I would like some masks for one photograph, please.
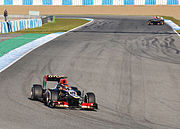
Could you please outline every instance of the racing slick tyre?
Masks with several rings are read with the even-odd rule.
[[[37,84],[34,84],[32,88],[31,89],[31,99],[33,100],[37,100],[41,98],[42,98],[42,92],[43,94],[42,86]]]
[[[59,95],[58,91],[50,90],[52,91],[49,90],[46,94],[46,99],[45,104],[50,107],[53,108],[55,106],[53,102],[53,101],[57,101],[59,97]]]
[[[93,103],[96,110],[97,108],[98,110],[98,104],[96,102],[95,94],[91,92],[87,92],[89,93],[86,93],[85,97],[84,100],[85,98],[84,102],[87,103]]]
[[[163,25],[164,23],[164,21],[162,21],[161,20],[160,25]]]
[[[148,21],[147,24],[150,25],[151,25],[151,21]]]
[[[95,94],[91,92],[87,92],[89,93],[86,93],[85,98],[85,102],[88,103],[96,103],[95,96]]]

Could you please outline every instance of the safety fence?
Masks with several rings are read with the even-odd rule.
[[[0,0],[0,5],[180,5],[180,0]]]
[[[18,31],[23,30],[30,28],[33,28],[42,26],[42,20],[40,19],[26,19],[24,20],[18,20],[6,22],[0,22],[0,33],[5,33]]]

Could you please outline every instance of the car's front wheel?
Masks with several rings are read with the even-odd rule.
[[[58,101],[59,95],[60,94],[56,91],[55,91],[51,90],[53,91],[48,90],[46,94],[46,99],[45,104],[50,107],[53,108],[55,106],[53,102],[56,101]]]
[[[151,21],[148,21],[147,24],[150,25],[151,25]]]
[[[162,21],[161,20],[160,25],[163,25],[164,23],[164,21]]]
[[[86,93],[85,98],[85,102],[88,103],[96,103],[95,94],[91,92],[87,92],[89,93]]]

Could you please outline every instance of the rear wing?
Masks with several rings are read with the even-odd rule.
[[[59,83],[61,79],[68,78],[64,76],[50,75],[45,75],[43,78],[43,87],[45,90],[47,82],[48,81],[55,81]]]

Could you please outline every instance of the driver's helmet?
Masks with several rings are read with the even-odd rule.
[[[155,19],[157,19],[156,15],[154,18]]]
[[[60,82],[60,84],[67,84],[67,80],[65,79],[61,79]]]

